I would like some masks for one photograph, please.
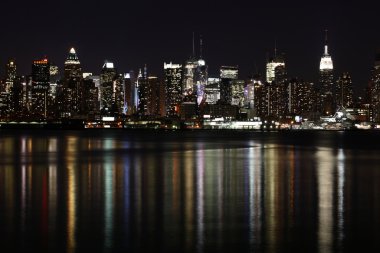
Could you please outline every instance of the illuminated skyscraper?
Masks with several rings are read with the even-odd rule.
[[[215,78],[209,77],[208,80],[207,85],[205,88],[206,102],[209,104],[216,104],[220,98],[220,78]]]
[[[169,63],[168,64],[164,63],[165,80],[166,102],[166,116],[179,116],[179,106],[181,102],[182,98],[182,85],[183,75],[182,65]]]
[[[329,55],[328,48],[327,33],[327,29],[326,31],[325,44],[324,49],[324,53],[321,58],[320,65],[319,79],[320,87],[320,96],[321,94],[320,106],[322,114],[327,115],[333,115],[335,112],[334,97],[333,62],[331,56]]]
[[[274,81],[275,79],[275,69],[280,66],[281,66],[285,67],[285,63],[283,55],[277,55],[277,49],[275,46],[275,50],[274,57],[269,60],[266,65],[266,79],[267,83],[270,83]]]
[[[111,113],[112,108],[114,100],[114,88],[115,90],[114,82],[117,76],[117,73],[113,63],[108,61],[105,61],[100,76],[100,98],[101,96],[100,105],[103,114],[107,114]]]
[[[13,88],[14,80],[16,79],[17,71],[17,67],[16,63],[14,59],[9,59],[8,63],[6,65],[6,80],[5,92],[11,92],[12,86]]]
[[[19,90],[18,87],[15,87],[16,77],[16,71],[17,69],[16,64],[14,59],[10,59],[7,63],[5,68],[6,72],[5,80],[2,84],[0,80],[0,117],[3,118],[10,118],[14,112],[14,102],[16,102],[12,99],[19,94],[15,94],[15,92]]]
[[[193,94],[195,90],[195,83],[194,79],[195,75],[198,65],[198,61],[196,61],[194,57],[193,57],[186,61],[184,68],[183,83],[182,87],[183,95],[187,96]]]
[[[81,66],[79,59],[74,48],[71,48],[69,52],[68,56],[64,64],[64,77],[63,82],[62,99],[63,97],[61,116],[66,117],[70,117],[78,114],[81,112],[82,94],[83,78]]]
[[[139,103],[138,108],[138,112],[140,116],[155,116],[159,115],[159,108],[160,86],[160,82],[158,78],[153,76],[148,76],[147,69],[145,65],[143,73],[140,68],[137,82],[138,86]]]
[[[74,48],[71,48],[70,50],[67,58],[64,65],[64,77],[65,79],[76,78],[82,78],[82,70],[80,62],[78,57]]]
[[[40,60],[35,60],[32,65],[32,113],[41,120],[41,117],[46,118],[47,114],[47,98],[49,86],[50,78],[50,63],[46,57]]]

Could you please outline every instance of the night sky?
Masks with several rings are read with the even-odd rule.
[[[150,74],[162,76],[164,61],[169,62],[181,63],[192,54],[192,33],[195,32],[198,46],[199,35],[202,34],[204,45],[204,57],[208,65],[210,75],[217,75],[220,65],[239,65],[240,71],[239,76],[243,79],[257,70],[264,74],[266,56],[273,53],[275,41],[279,52],[285,53],[288,72],[290,76],[312,81],[317,81],[320,58],[323,52],[324,30],[329,29],[330,52],[333,58],[336,76],[345,71],[351,72],[355,91],[360,92],[367,84],[376,52],[380,45],[380,35],[378,9],[374,4],[353,4],[346,1],[330,2],[297,3],[286,1],[198,1],[155,1],[151,0],[139,1],[91,1],[87,0],[67,1],[1,1],[0,19],[1,29],[0,65],[4,67],[8,57],[15,57],[19,66],[19,74],[30,74],[32,60],[47,55],[50,60],[61,68],[70,48],[75,47],[85,72],[99,73],[105,59],[113,61],[120,72],[126,72],[132,69],[137,70],[146,63]]]

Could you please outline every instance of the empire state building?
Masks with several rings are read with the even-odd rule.
[[[320,111],[325,115],[333,115],[335,112],[333,97],[333,87],[334,83],[333,78],[333,62],[331,57],[328,52],[327,33],[326,29],[326,36],[325,40],[324,53],[321,58],[320,65],[320,71],[319,78],[321,98],[320,103]]]

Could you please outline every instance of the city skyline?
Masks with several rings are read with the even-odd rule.
[[[202,34],[204,45],[204,57],[209,67],[209,73],[217,75],[221,65],[239,66],[240,78],[245,78],[257,71],[264,75],[266,58],[273,53],[275,41],[279,52],[286,54],[286,63],[289,75],[317,83],[318,77],[318,67],[320,58],[323,53],[324,30],[329,29],[329,48],[334,62],[335,78],[344,72],[349,72],[352,76],[355,93],[362,93],[369,80],[380,38],[376,32],[375,11],[370,5],[361,6],[360,12],[353,3],[331,3],[325,7],[323,3],[315,4],[284,3],[276,2],[272,4],[259,3],[254,6],[240,1],[229,4],[208,2],[198,7],[196,1],[190,6],[179,6],[169,1],[157,3],[152,2],[121,4],[111,0],[104,6],[94,2],[90,5],[84,1],[75,4],[70,1],[54,4],[44,1],[25,3],[25,8],[16,7],[17,3],[5,1],[6,11],[0,18],[4,26],[3,35],[6,39],[1,42],[3,51],[0,55],[1,66],[5,66],[7,58],[15,58],[18,64],[19,73],[30,73],[31,62],[46,54],[51,61],[62,68],[68,48],[74,47],[78,50],[84,71],[98,73],[105,59],[113,61],[120,72],[134,71],[148,63],[149,72],[163,77],[163,62],[183,63],[192,53],[192,35],[195,31],[197,43]]]

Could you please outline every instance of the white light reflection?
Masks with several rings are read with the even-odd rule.
[[[325,149],[319,148],[316,154],[317,164],[317,171],[318,193],[319,200],[318,205],[318,209],[319,211],[318,216],[319,220],[318,227],[318,234],[319,252],[323,253],[327,253],[332,252],[333,234],[333,178],[334,158],[333,153],[331,149]]]
[[[337,192],[338,198],[338,240],[340,244],[342,244],[344,237],[344,195],[345,175],[345,157],[343,149],[339,149],[337,158],[338,160],[338,188]]]

